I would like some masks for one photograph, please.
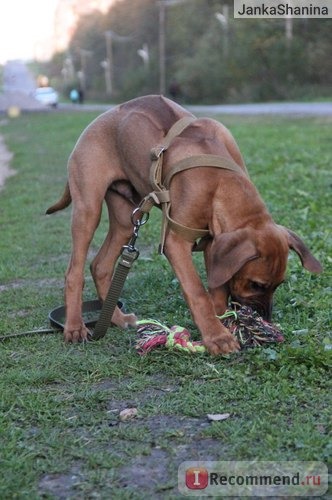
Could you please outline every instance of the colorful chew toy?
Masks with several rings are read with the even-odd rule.
[[[232,303],[233,309],[227,310],[225,314],[218,317],[222,323],[237,339],[240,345],[241,349],[263,345],[267,343],[283,342],[284,338],[279,329],[274,325],[264,320],[250,306],[241,306],[236,303]],[[180,326],[176,325],[169,328],[158,321],[149,319],[150,320],[139,320],[137,330],[138,338],[136,342],[136,348],[139,354],[145,354],[158,347],[163,346],[168,349],[191,353],[203,353],[207,351],[201,341],[192,341],[190,333],[188,330]]]

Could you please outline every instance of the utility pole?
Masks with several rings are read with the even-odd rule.
[[[222,13],[218,12],[215,13],[215,17],[218,21],[222,27],[224,36],[223,37],[223,55],[225,59],[228,57],[229,51],[229,6],[225,4],[222,8]]]
[[[285,35],[287,47],[290,47],[292,41],[293,35],[293,19],[290,17],[286,17],[285,20]]]
[[[104,69],[105,75],[105,79],[106,93],[109,97],[112,93],[112,89],[110,76],[109,63],[107,59],[100,63],[101,67]]]
[[[85,49],[80,49],[80,53],[81,69],[78,73],[78,74],[80,81],[81,91],[85,92],[87,88],[87,59],[93,54],[92,51],[84,50]]]
[[[109,31],[104,32],[106,43],[106,60],[101,63],[102,67],[105,69],[106,89],[108,95],[114,94],[114,75],[113,52],[113,41],[122,43],[132,40],[132,36],[123,36],[119,35],[111,30],[107,30]]]
[[[147,44],[145,42],[142,47],[142,48],[137,50],[137,54],[142,58],[145,68],[148,68],[149,64],[150,57],[149,54],[149,49]]]
[[[112,32],[110,31],[106,31],[105,33],[106,47],[106,61],[104,61],[105,65],[104,64],[105,71],[106,87],[106,91],[109,96],[113,93],[114,89],[113,68],[113,60],[112,37]]]
[[[159,91],[162,95],[166,93],[166,7],[183,3],[189,0],[158,0],[159,12]]]
[[[159,4],[159,91],[162,96],[166,93],[166,65],[165,42],[165,5],[164,1],[160,1]]]

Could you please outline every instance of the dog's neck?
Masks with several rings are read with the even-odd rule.
[[[230,173],[226,183],[224,179],[219,182],[215,191],[213,199],[212,220],[210,224],[210,232],[214,235],[233,231],[240,228],[250,226],[257,229],[263,225],[272,221],[271,217],[260,195],[250,179],[244,176],[235,175]]]

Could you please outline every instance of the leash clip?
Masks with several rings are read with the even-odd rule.
[[[130,268],[133,262],[137,260],[139,256],[140,252],[139,251],[135,246],[132,246],[129,244],[122,247],[121,259],[120,261],[121,265]]]
[[[122,251],[123,255],[127,250],[127,256],[129,252],[131,254],[135,253],[134,259],[132,254],[129,259],[133,261],[139,257],[139,252],[135,245],[140,227],[144,225],[148,221],[149,217],[149,213],[142,213],[138,206],[132,213],[131,217],[131,221],[134,227],[132,235],[127,245],[123,246]],[[142,215],[136,215],[140,213]]]
[[[140,229],[136,226],[135,225],[131,238],[128,243],[128,244],[123,246],[122,249],[122,255],[126,249],[128,251],[126,252],[132,253],[136,252],[137,255],[135,259],[133,260],[136,260],[137,259],[139,255],[139,251],[138,250],[135,246],[136,241],[138,237],[138,229]]]

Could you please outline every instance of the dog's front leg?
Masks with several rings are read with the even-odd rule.
[[[233,336],[221,323],[216,317],[215,308],[210,295],[204,287],[202,282],[194,266],[191,255],[192,244],[186,241],[178,235],[170,231],[167,236],[165,246],[165,254],[173,268],[176,275],[179,281],[186,301],[188,305],[194,320],[201,333],[203,342],[212,355],[225,354],[239,350],[239,346],[236,340]]]

